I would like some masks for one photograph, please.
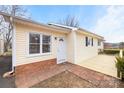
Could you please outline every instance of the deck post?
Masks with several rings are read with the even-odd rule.
[[[120,51],[119,55],[122,59],[123,55],[123,50],[121,48]]]

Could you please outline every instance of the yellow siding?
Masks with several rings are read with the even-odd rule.
[[[65,37],[66,35],[61,33],[60,35],[60,33],[56,33],[52,31],[49,31],[45,29],[40,29],[32,27],[25,26],[20,24],[16,24],[16,66],[24,64],[28,64],[29,63],[41,61],[51,59],[56,58],[57,52],[57,40],[54,39],[54,37]],[[27,36],[29,32],[40,32],[44,34],[48,34],[52,35],[52,53],[48,55],[41,55],[30,57],[32,56],[28,56],[28,41]]]
[[[66,43],[67,49],[66,47],[67,53],[67,61],[70,62],[75,63],[75,62],[77,63],[93,57],[97,55],[98,55],[98,48],[103,48],[103,43],[102,45],[98,47],[97,43],[97,39],[98,38],[94,37],[94,45],[93,47],[91,46],[86,47],[85,44],[85,36],[87,36],[88,35],[84,35],[84,34],[73,31],[69,32],[71,33],[66,34],[55,32],[48,30],[44,28],[44,29],[28,26],[26,25],[27,26],[20,24],[16,24],[16,66],[30,63],[42,61],[52,59],[57,57],[57,52],[58,40],[59,39],[55,40],[55,37],[65,37],[66,41],[67,45]],[[52,53],[47,55],[43,55],[31,56],[28,55],[28,34],[29,32],[33,32],[37,33],[38,31],[38,33],[47,34],[52,36]],[[90,37],[89,35],[88,37]]]
[[[91,45],[87,47],[85,45],[85,37],[87,36],[79,33],[75,33],[77,34],[76,37],[77,35],[76,40],[76,63],[78,63],[85,60],[93,57],[97,55],[98,55],[98,51],[97,40],[98,39],[94,38],[94,43],[93,48]],[[89,37],[89,36],[88,35],[88,37]]]
[[[74,63],[74,40],[73,33],[71,31],[67,36],[67,58],[68,62]]]

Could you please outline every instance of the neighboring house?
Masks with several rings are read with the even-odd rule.
[[[124,43],[123,42],[117,43],[106,43],[108,42],[104,43],[104,48],[107,49],[115,49],[124,48]]]
[[[117,48],[115,49],[119,48],[119,44],[117,43],[118,44],[113,43],[109,43],[105,42],[104,45],[104,49],[110,49]]]
[[[0,38],[0,54],[1,56],[4,52],[4,44],[3,35],[1,33]]]
[[[13,38],[13,45],[12,50],[13,58],[13,67],[18,67],[28,64],[40,62],[48,62],[53,61],[58,64],[60,63],[67,62],[75,63],[82,62],[82,61],[95,56],[98,55],[98,49],[103,49],[103,40],[104,38],[100,36],[93,33],[89,32],[84,29],[80,28],[76,28],[57,24],[50,24],[46,25],[30,20],[18,17],[13,16],[14,27]],[[10,15],[4,13],[0,13],[6,18],[6,22],[8,18],[12,19],[11,15]]]
[[[112,48],[112,44],[110,43],[104,43],[104,49],[107,49]]]

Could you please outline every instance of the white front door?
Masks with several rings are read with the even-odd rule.
[[[65,38],[58,38],[58,43],[57,56],[57,64],[59,64],[67,61],[66,58],[66,43]]]

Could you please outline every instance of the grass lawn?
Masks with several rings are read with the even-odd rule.
[[[83,88],[81,87],[86,88],[91,88],[95,87],[93,84],[85,80],[70,72],[66,71],[63,72],[52,77],[37,84],[31,87],[34,88]]]

